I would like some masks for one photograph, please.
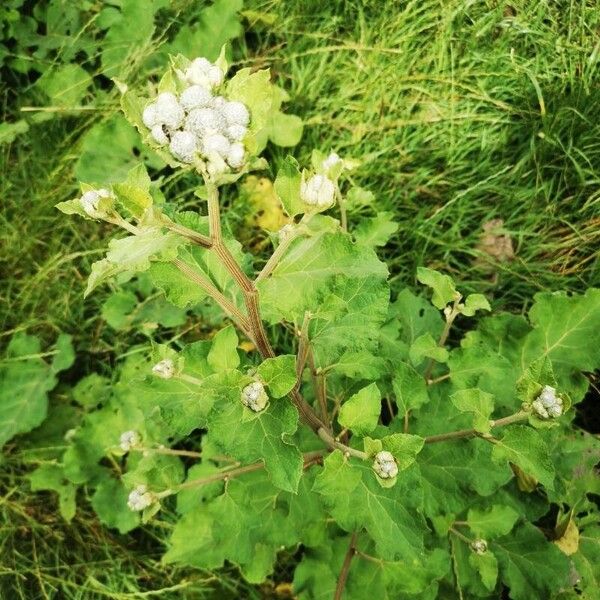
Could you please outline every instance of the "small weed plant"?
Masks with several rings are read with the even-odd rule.
[[[240,69],[231,77],[223,51],[217,62],[175,56],[161,82],[138,93],[119,81],[124,115],[140,132],[146,144],[174,169],[197,178],[197,211],[181,211],[161,193],[160,181],[152,181],[142,163],[131,170],[125,181],[102,189],[83,183],[80,197],[57,205],[61,211],[121,227],[127,235],[111,240],[105,257],[93,265],[86,294],[105,281],[125,282],[143,273],[174,307],[186,310],[209,303],[221,310],[223,326],[209,339],[184,342],[184,337],[130,352],[110,380],[95,376],[78,384],[76,398],[86,411],[83,421],[66,436],[67,446],[60,462],[42,465],[31,475],[34,488],[59,491],[62,515],[72,518],[77,488],[84,487],[101,522],[124,533],[149,522],[172,529],[163,560],[210,570],[234,563],[249,582],[261,583],[272,574],[280,551],[295,553],[294,591],[299,598],[498,598],[507,592],[514,600],[579,597],[596,598],[600,553],[597,464],[600,453],[597,438],[576,428],[572,405],[582,401],[590,385],[586,373],[600,367],[600,290],[578,295],[538,293],[526,315],[488,314],[491,306],[482,294],[463,295],[449,276],[423,267],[416,274],[431,300],[403,290],[391,302],[387,268],[375,253],[397,229],[388,214],[353,224],[345,210],[368,192],[351,184],[354,163],[331,152],[314,151],[305,169],[289,156],[275,175],[274,188],[288,221],[271,241],[275,250],[263,264],[241,247],[227,214],[238,179],[269,166],[260,156],[269,139],[285,138],[289,117],[281,113],[282,91],[271,84],[268,71]]]

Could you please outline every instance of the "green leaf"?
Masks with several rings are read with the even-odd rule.
[[[64,107],[77,107],[82,101],[92,80],[88,72],[76,63],[61,65],[54,69],[50,68],[38,79],[35,85],[48,95],[53,105]]]
[[[583,295],[569,295],[563,292],[555,293],[540,293],[535,296],[535,301],[529,313],[529,319],[534,328],[526,338],[522,353],[522,362],[523,368],[536,359],[546,356],[550,358],[555,369],[567,375],[574,369],[585,371],[593,371],[600,366],[600,345],[591,345],[587,342],[600,330],[600,289],[591,288]]]
[[[301,453],[290,439],[298,427],[298,412],[291,402],[273,402],[262,413],[248,415],[248,410],[243,407],[240,397],[241,390],[246,381],[245,377],[234,372],[224,382],[222,374],[206,379],[203,394],[211,395],[210,386],[214,385],[213,393],[217,399],[208,434],[209,441],[222,451],[244,463],[263,461],[274,485],[284,490],[295,492],[302,474],[303,459]]]
[[[324,460],[324,467],[315,480],[314,490],[321,494],[333,517],[340,527],[346,531],[354,531],[364,527],[375,542],[378,554],[386,560],[394,560],[398,558],[410,559],[423,554],[423,535],[426,529],[424,520],[419,511],[422,501],[422,493],[417,468],[408,469],[398,476],[396,486],[389,488],[381,488],[371,467],[361,463],[352,463],[345,458],[341,451],[336,450]]]
[[[274,183],[274,188],[277,195],[282,204],[285,211],[289,216],[293,217],[304,212],[306,208],[300,197],[301,177],[300,170],[297,162],[292,156],[287,156],[277,173],[277,176]]]
[[[391,452],[396,460],[399,471],[403,471],[415,462],[417,454],[419,454],[424,446],[424,438],[416,435],[401,433],[384,436],[381,440],[383,449]]]
[[[140,163],[134,167],[128,172],[126,180],[122,183],[116,183],[112,185],[112,190],[116,195],[119,202],[131,215],[140,220],[153,203],[152,195],[150,193],[150,179],[147,174],[144,164]]]
[[[393,235],[398,231],[399,224],[393,220],[393,213],[389,212],[379,212],[375,218],[362,220],[354,230],[353,234],[357,243],[371,247],[378,247],[385,246]]]
[[[28,476],[31,486],[32,491],[47,490],[57,492],[59,499],[59,508],[61,516],[69,523],[75,515],[76,509],[76,486],[67,480],[61,465],[53,464],[42,464]]]
[[[494,590],[496,585],[498,574],[498,566],[497,559],[490,550],[481,555],[473,552],[469,556],[469,563],[479,574],[482,582],[486,589],[490,591]]]
[[[578,552],[571,557],[577,572],[581,578],[581,582],[578,586],[583,592],[582,598],[593,600],[597,600],[600,587],[600,572],[597,567],[600,563],[600,527],[597,525],[593,525],[584,529],[580,534]]]
[[[139,514],[131,511],[127,505],[128,492],[121,482],[109,476],[105,476],[102,481],[98,484],[91,500],[92,505],[101,522],[108,527],[117,529],[122,534],[126,533],[137,527],[140,522]]]
[[[363,436],[371,432],[377,425],[381,410],[381,394],[376,384],[372,383],[347,399],[342,405],[339,412],[338,420],[341,425],[359,436]]]
[[[303,121],[298,115],[285,114],[280,111],[276,111],[272,113],[267,126],[269,139],[275,144],[279,146],[286,147],[296,146],[300,141],[303,131]]]
[[[68,369],[72,366],[75,361],[75,353],[72,344],[72,336],[67,334],[61,333],[58,337],[55,346],[55,353],[51,365],[51,371],[55,374]]]
[[[398,362],[394,367],[394,371],[392,379],[392,383],[398,409],[398,413],[399,417],[403,417],[407,412],[417,409],[425,405],[429,400],[426,384],[424,378],[409,365],[403,362]]]
[[[447,304],[458,299],[459,295],[451,278],[434,270],[422,267],[418,267],[417,272],[417,278],[419,282],[432,288],[433,292],[432,302],[435,307],[442,310]]]
[[[492,455],[494,461],[501,463],[506,460],[515,464],[528,474],[532,476],[551,491],[554,485],[554,468],[545,443],[537,431],[529,427],[517,425],[512,425],[506,429],[503,437],[494,444]]]
[[[386,368],[384,360],[379,357],[374,356],[369,351],[360,351],[354,352],[348,351],[343,353],[335,364],[329,365],[328,369],[346,377],[354,379],[361,379],[374,380],[379,378],[384,373]]]
[[[12,337],[7,350],[7,360],[0,364],[0,448],[15,435],[28,432],[42,423],[46,416],[48,404],[47,394],[57,383],[52,370],[38,355],[40,351],[39,339],[22,333],[17,333]]]
[[[239,341],[234,327],[230,325],[221,330],[214,336],[211,348],[207,358],[208,364],[217,372],[231,369],[235,369],[239,366],[240,360],[237,348]]]
[[[87,287],[84,295],[86,296],[101,283],[121,273],[131,275],[136,272],[149,270],[152,260],[171,260],[177,256],[177,248],[184,240],[180,237],[171,233],[163,233],[157,228],[149,228],[138,234],[111,241],[109,247],[106,258],[93,264]]]
[[[483,433],[489,432],[491,427],[490,420],[490,416],[494,409],[494,400],[493,396],[477,388],[470,388],[457,391],[449,397],[456,408],[462,412],[468,412],[473,414],[473,426],[476,431]]]
[[[435,360],[438,362],[447,362],[449,355],[448,350],[439,346],[430,333],[425,333],[414,340],[414,341],[410,347],[409,354],[411,362],[416,366],[420,365],[423,362],[424,358],[430,358]]]
[[[491,309],[488,301],[483,294],[471,294],[467,296],[467,297],[463,307],[458,311],[465,316],[471,317],[475,315],[478,310],[483,310],[490,311]]]
[[[517,528],[512,534],[498,540],[492,544],[493,551],[499,563],[502,579],[510,589],[510,597],[515,600],[530,600],[534,598],[550,598],[563,587],[568,587],[570,567],[568,558],[552,543],[546,540],[543,534],[537,527],[526,523]]]
[[[519,513],[509,506],[499,505],[493,505],[486,510],[481,510],[474,508],[469,510],[467,518],[467,522],[471,530],[476,536],[487,540],[508,534],[512,529],[519,517]]]
[[[257,369],[257,373],[268,388],[269,397],[280,398],[291,392],[297,381],[296,368],[296,357],[293,355],[282,355],[275,358],[269,358],[263,361]]]

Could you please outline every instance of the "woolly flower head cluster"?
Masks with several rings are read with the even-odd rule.
[[[125,452],[129,452],[133,448],[138,447],[141,441],[141,438],[138,432],[131,430],[125,432],[121,434],[120,438],[119,447]]]
[[[241,395],[241,400],[244,405],[254,412],[260,412],[266,408],[269,399],[262,383],[258,381],[254,381],[243,388]]]
[[[101,189],[89,190],[83,193],[79,200],[82,209],[88,216],[94,219],[103,219],[109,216],[110,208],[113,204],[114,198],[113,194],[108,189],[100,188]]]
[[[133,511],[143,511],[157,501],[155,494],[150,491],[148,491],[147,486],[142,484],[137,486],[135,489],[130,492],[127,502],[128,508]]]
[[[532,407],[535,412],[540,418],[545,419],[557,418],[560,417],[563,411],[563,401],[556,393],[556,389],[550,386],[544,386],[544,387],[538,397],[532,402]]]
[[[471,542],[470,546],[473,552],[479,555],[482,555],[486,553],[488,549],[488,545],[486,540],[480,538]]]
[[[392,479],[396,477],[398,473],[398,466],[394,457],[389,451],[380,451],[375,456],[373,464],[373,468],[377,474],[382,479]]]
[[[173,360],[167,358],[162,360],[155,364],[152,368],[152,373],[157,376],[163,379],[171,379],[175,374],[175,365]]]
[[[206,58],[196,58],[180,76],[187,87],[178,95],[170,92],[160,93],[155,100],[144,108],[142,117],[145,125],[150,131],[153,139],[161,146],[168,146],[171,153],[178,161],[191,164],[197,155],[206,161],[210,173],[221,173],[229,169],[239,170],[245,163],[246,153],[243,142],[250,120],[250,115],[246,106],[241,102],[228,100],[224,97],[214,93],[215,89],[223,83],[224,73],[220,67],[211,63]]]
[[[319,169],[320,173],[315,174],[306,179],[303,177],[301,183],[300,195],[303,202],[308,205],[320,210],[326,209],[333,205],[335,201],[336,187],[335,183],[343,166],[343,161],[335,151],[325,158],[322,162]]]

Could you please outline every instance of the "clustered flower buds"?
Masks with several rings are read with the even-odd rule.
[[[121,433],[119,446],[124,452],[128,452],[140,444],[141,438],[138,432],[132,430]]]
[[[241,400],[244,405],[255,412],[260,412],[266,408],[269,399],[262,383],[258,381],[254,381],[243,388],[241,395]]]
[[[320,209],[326,208],[330,206],[334,203],[335,195],[335,185],[327,176],[317,174],[312,176],[307,180],[301,182],[301,187],[300,194],[303,202],[310,206],[314,206]]]
[[[563,411],[563,401],[560,397],[556,395],[556,389],[550,386],[545,386],[537,398],[532,404],[532,407],[536,414],[542,419],[548,419],[560,417]]]
[[[108,190],[104,188],[101,188],[96,190],[89,190],[83,193],[80,199],[81,206],[86,214],[92,218],[97,219],[105,219],[109,214],[109,212],[101,206],[108,203],[102,203],[103,199],[114,199],[113,194]]]
[[[329,173],[333,169],[343,162],[340,156],[337,153],[333,152],[322,162],[322,167],[325,172]]]
[[[129,509],[133,511],[142,511],[152,505],[157,501],[156,495],[148,490],[146,485],[141,484],[131,491],[128,497],[127,504]]]
[[[487,541],[483,539],[477,539],[472,541],[470,545],[472,551],[479,555],[483,555],[487,552],[488,546]]]
[[[382,479],[392,479],[396,477],[398,473],[398,466],[394,457],[389,451],[380,451],[375,456],[373,464],[373,468],[377,475]]]
[[[246,106],[241,102],[227,100],[224,96],[213,95],[214,89],[223,83],[224,74],[221,68],[204,58],[196,58],[180,76],[187,87],[178,96],[170,92],[163,92],[143,110],[143,121],[157,144],[168,147],[171,153],[178,161],[191,164],[198,155],[207,162],[207,167],[210,173],[221,173],[228,169],[239,169],[245,164],[246,152],[243,142],[250,120],[250,115]]]
[[[169,379],[173,377],[175,373],[175,366],[173,360],[169,359],[163,359],[152,367],[152,373],[157,376],[164,379]]]

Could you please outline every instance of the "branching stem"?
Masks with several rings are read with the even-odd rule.
[[[348,576],[352,560],[356,553],[356,542],[357,534],[355,531],[351,537],[350,541],[342,566],[338,579],[334,596],[334,600],[341,600]]]
[[[438,347],[443,348],[447,340],[454,321],[459,314],[459,310],[458,306],[462,297],[460,295],[454,302],[451,309],[446,316],[446,322],[438,342]],[[429,382],[433,368],[435,363],[435,359],[429,359],[424,375],[425,380]]]

